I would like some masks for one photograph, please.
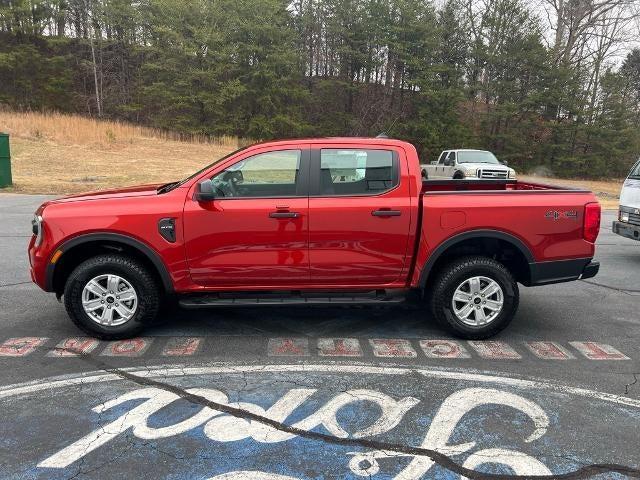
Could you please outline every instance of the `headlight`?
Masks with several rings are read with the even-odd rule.
[[[508,178],[513,179],[517,178],[516,177],[516,173],[515,170],[511,169],[509,169],[508,174]]]
[[[629,221],[629,213],[627,212],[620,211],[619,214],[619,220],[622,222],[628,223]]]
[[[41,244],[43,235],[43,219],[41,215],[34,215],[34,217],[32,220],[32,232],[36,237],[35,241],[35,245],[38,246]]]

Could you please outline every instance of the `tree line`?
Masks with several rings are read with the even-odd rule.
[[[444,148],[488,148],[521,171],[539,170],[561,176],[622,177],[640,153],[640,50],[631,48],[639,33],[637,0],[541,0],[537,3],[517,0],[290,0],[0,0],[0,103],[14,109],[54,110],[127,120],[187,134],[230,135],[254,139],[312,136],[377,135],[381,132],[416,143],[423,161],[431,161]]]

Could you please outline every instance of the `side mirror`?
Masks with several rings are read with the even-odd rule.
[[[502,163],[502,164],[506,166],[510,165],[509,164],[508,161],[504,160],[500,162]]]
[[[195,201],[202,202],[211,201],[216,198],[215,193],[215,188],[211,179],[207,179],[200,182],[197,186],[197,191],[195,195]]]

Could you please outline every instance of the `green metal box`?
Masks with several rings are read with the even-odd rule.
[[[10,155],[9,134],[5,133],[0,133],[0,188],[6,187],[12,185],[11,160]]]

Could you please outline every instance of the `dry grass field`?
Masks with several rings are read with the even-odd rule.
[[[239,140],[228,136],[212,142],[202,137],[195,137],[184,140],[162,131],[119,122],[93,120],[78,116],[57,114],[23,113],[0,111],[0,131],[10,133],[12,162],[13,186],[1,192],[57,194],[62,194],[139,184],[167,182],[183,178],[216,159],[238,148]]]
[[[557,185],[564,185],[576,188],[582,188],[590,190],[595,193],[604,209],[617,209],[619,202],[619,196],[624,179],[608,180],[609,181],[597,180],[573,180],[535,176],[520,175],[519,179],[527,181]]]
[[[62,194],[139,184],[167,182],[180,179],[222,156],[238,148],[240,142],[237,138],[225,137],[212,141],[203,137],[184,138],[162,131],[125,123],[90,119],[74,115],[8,112],[0,110],[0,130],[11,134],[12,164],[14,186],[0,191],[5,192]],[[535,176],[519,176],[524,180],[586,188],[592,190],[599,198],[604,208],[617,208],[622,180],[606,181],[568,180]]]

